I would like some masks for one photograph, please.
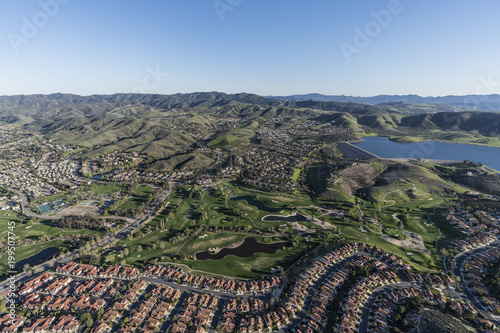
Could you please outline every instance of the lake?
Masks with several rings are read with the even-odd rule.
[[[404,143],[394,142],[385,137],[365,137],[363,142],[357,142],[352,144],[371,153],[383,158],[414,158],[459,161],[469,160],[473,162],[480,162],[489,167],[500,171],[500,148],[482,146],[476,145],[430,141],[419,143]]]
[[[272,213],[274,213],[279,212],[287,208],[276,208],[270,207],[266,205],[262,202],[253,198],[254,197],[248,196],[235,196],[237,197],[232,197],[231,200],[235,200],[236,201],[241,200],[245,200],[250,205],[257,207],[259,210]]]
[[[196,259],[198,260],[221,259],[229,255],[233,255],[239,257],[250,257],[256,253],[261,252],[272,254],[285,246],[289,246],[292,244],[288,241],[284,242],[270,243],[270,244],[258,242],[254,237],[246,237],[242,244],[237,247],[233,248],[225,248],[221,249],[218,253],[212,254],[206,251],[196,253]]]
[[[300,222],[307,221],[307,218],[302,215],[298,213],[296,213],[296,214],[288,216],[272,215],[268,215],[262,218],[263,221],[268,222]]]
[[[53,257],[55,254],[59,253],[59,250],[55,247],[50,247],[41,251],[36,254],[25,259],[21,260],[16,263],[16,267],[19,269],[23,268],[25,264],[29,264],[31,268],[32,267],[40,262],[41,262]]]
[[[121,172],[117,170],[113,170],[106,173],[98,174],[97,174],[93,176],[92,175],[92,179],[97,180],[102,180],[104,178],[109,178],[107,177],[111,176],[117,172]]]

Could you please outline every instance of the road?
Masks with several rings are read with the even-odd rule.
[[[360,255],[368,255],[362,252],[357,252],[352,255],[340,261],[332,266],[318,279],[315,282],[308,290],[308,293],[305,299],[304,304],[302,308],[295,318],[286,325],[282,327],[275,332],[282,333],[291,332],[293,328],[299,324],[307,317],[317,290],[318,290],[326,279],[333,273],[348,262]]]
[[[155,216],[159,213],[158,209],[161,205],[172,192],[174,188],[173,186],[172,189],[165,189],[160,192],[150,204],[142,215],[119,231],[116,235],[108,235],[102,238],[94,244],[90,246],[90,252],[114,243],[115,242],[125,237],[138,228],[146,224]],[[60,256],[53,260],[52,264],[44,263],[36,266],[43,271],[48,270],[60,264],[63,264],[74,260],[80,256],[79,250],[77,249],[68,254]],[[27,272],[23,272],[16,275],[16,282],[18,286],[29,279]],[[3,282],[0,286],[0,293],[5,292],[8,288],[8,284]],[[23,203],[23,212],[24,210],[24,201],[26,198],[21,196]]]
[[[496,248],[500,246],[500,241],[499,239],[487,245],[468,251],[462,253],[456,256],[453,262],[452,267],[452,271],[454,275],[460,277],[460,283],[462,292],[469,301],[474,307],[480,313],[489,320],[497,325],[500,325],[500,316],[496,316],[487,311],[484,307],[469,290],[467,286],[464,281],[463,270],[462,270],[465,260],[471,256],[477,254],[486,250]]]
[[[373,293],[371,293],[367,300],[364,304],[362,308],[362,312],[359,327],[359,333],[367,332],[369,321],[370,311],[377,298],[381,295],[392,290],[393,289],[399,287],[403,288],[416,287],[407,282],[400,282],[386,285],[376,289]]]
[[[167,280],[143,276],[141,279],[149,283],[151,283],[168,286],[168,287],[185,292],[206,292],[218,297],[222,299],[233,299],[239,296],[243,300],[247,300],[251,297],[265,301],[269,300],[271,298],[271,294],[268,293],[264,294],[239,294],[235,295],[231,293],[219,291],[202,289],[198,287],[196,287],[185,285],[181,285]]]
[[[224,302],[220,300],[219,301],[217,305],[217,308],[212,319],[212,321],[210,327],[208,331],[210,333],[217,333],[216,327],[222,318],[222,316],[224,309]]]
[[[147,277],[143,276],[141,279],[149,283],[167,286],[174,289],[179,290],[183,293],[179,301],[176,306],[169,315],[169,316],[160,330],[160,332],[164,332],[172,323],[172,318],[179,312],[187,293],[194,292],[200,293],[201,292],[206,292],[219,298],[217,305],[217,308],[211,322],[209,333],[216,333],[215,327],[219,323],[223,313],[223,308],[225,300],[239,297],[243,300],[249,300],[250,296],[254,299],[260,299],[264,302],[268,302],[271,298],[271,294],[249,294],[240,295],[242,294],[233,295],[235,294],[219,291],[207,290],[185,285],[181,285],[162,279]]]

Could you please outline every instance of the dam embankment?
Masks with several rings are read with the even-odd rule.
[[[380,157],[367,151],[355,146],[350,143],[346,142],[345,142],[338,144],[338,149],[342,151],[346,158],[364,159],[379,158],[381,158]]]

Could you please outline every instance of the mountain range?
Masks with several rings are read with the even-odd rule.
[[[242,108],[248,111],[249,106],[252,110],[270,111],[271,116],[273,110],[279,112],[297,109],[319,110],[355,114],[364,114],[368,112],[382,112],[410,114],[463,111],[458,107],[439,105],[423,105],[399,102],[376,105],[357,102],[322,101],[297,99],[288,101],[264,97],[253,94],[242,93],[238,94],[227,94],[219,92],[196,92],[198,93],[165,95],[151,94],[123,94],[83,96],[57,93],[48,95],[28,95],[0,96],[0,121],[7,123],[30,123],[36,120],[51,118],[55,117],[59,118],[73,117],[77,116],[81,117],[124,116],[128,115],[132,116],[147,117],[161,116],[163,112],[182,112],[187,110],[197,112],[206,112],[210,110],[219,110],[221,113],[230,110],[238,109],[239,116]]]
[[[359,97],[340,95],[325,95],[314,93],[309,94],[284,96],[268,96],[269,98],[278,99],[284,101],[298,101],[309,100],[327,102],[334,101],[348,103],[350,102],[377,105],[379,104],[396,103],[424,104],[431,105],[444,105],[453,106],[464,110],[485,111],[500,111],[500,95],[496,94],[484,95],[476,95],[454,96],[454,95],[438,97],[424,97],[416,95],[381,95],[370,97]]]

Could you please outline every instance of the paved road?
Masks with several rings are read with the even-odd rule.
[[[500,325],[500,316],[496,316],[487,311],[483,306],[476,298],[468,288],[464,281],[464,277],[462,268],[464,263],[466,259],[473,255],[484,251],[488,249],[498,248],[500,245],[500,240],[498,239],[488,245],[468,251],[462,253],[457,256],[453,262],[452,267],[452,271],[455,276],[459,276],[461,281],[461,286],[462,292],[465,296],[478,312],[479,312],[489,320],[497,325]]]
[[[363,333],[367,332],[369,321],[370,311],[377,298],[381,295],[395,288],[400,287],[405,288],[416,287],[407,282],[400,282],[398,283],[388,284],[377,289],[369,296],[367,300],[364,304],[362,308],[362,312],[359,327],[359,333]]]
[[[206,145],[206,141],[207,141],[213,137],[211,136],[215,135],[215,133],[211,133],[201,140],[197,142],[197,143],[200,148],[204,148],[216,154],[217,156],[217,161],[216,161],[206,170],[213,170],[219,167],[222,163],[224,159],[224,155],[219,151],[213,148]]]
[[[216,328],[220,321],[223,313],[224,303],[224,301],[219,299],[216,310],[212,319],[212,321],[208,332],[211,333],[217,333]]]
[[[275,332],[282,333],[291,332],[293,328],[302,322],[306,318],[308,314],[314,298],[316,292],[327,278],[330,275],[334,272],[339,268],[355,258],[360,255],[367,255],[362,252],[357,252],[352,255],[342,260],[335,264],[326,271],[309,289],[303,306],[301,310],[294,319],[284,326]]]
[[[169,196],[173,190],[173,188],[169,190],[167,189],[160,192],[146,209],[144,214],[134,222],[126,226],[117,233],[117,235],[108,235],[98,241],[93,245],[90,246],[90,251],[93,251],[108,245],[125,237],[141,226],[149,222],[158,212],[156,211],[165,200]],[[54,259],[53,264],[45,263],[38,265],[38,268],[43,271],[51,269],[53,266],[73,261],[80,256],[79,250],[77,249],[68,255],[64,255]],[[16,275],[16,282],[18,286],[26,281],[30,278],[26,272],[23,272]],[[8,290],[8,284],[3,282],[0,286],[0,294]],[[24,198],[21,195],[23,202],[23,210],[24,208]]]
[[[173,323],[173,318],[181,311],[182,305],[184,302],[186,298],[186,294],[182,293],[177,303],[168,316],[168,318],[160,329],[160,332],[166,332],[166,331]]]
[[[270,299],[271,295],[270,293],[262,294],[239,294],[235,295],[231,293],[219,291],[203,289],[202,288],[185,285],[181,285],[173,282],[162,279],[147,277],[144,276],[140,278],[146,282],[153,283],[163,285],[185,292],[206,292],[223,299],[233,299],[239,297],[244,300],[248,300],[251,296],[255,299],[260,299],[266,301]]]

